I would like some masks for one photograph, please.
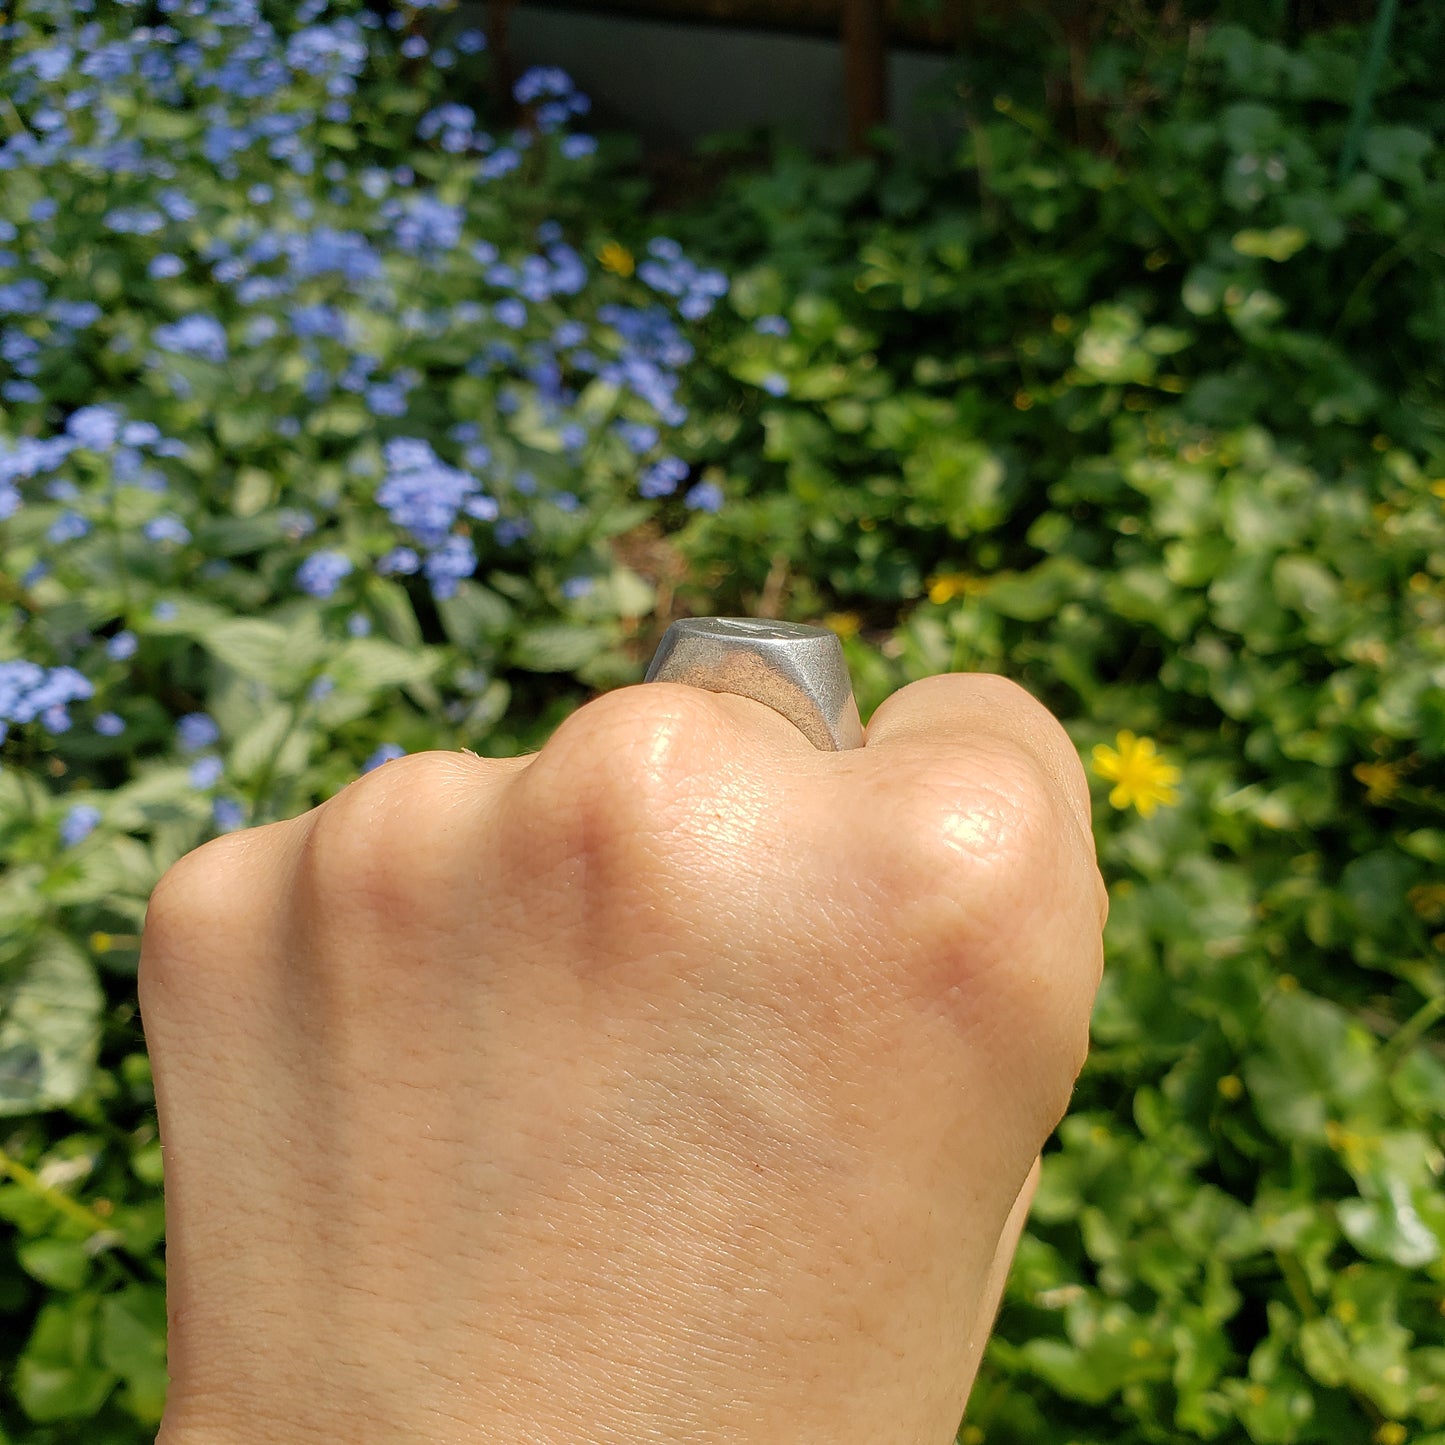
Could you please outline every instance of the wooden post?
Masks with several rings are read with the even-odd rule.
[[[492,81],[496,98],[501,108],[501,114],[515,121],[517,107],[513,95],[513,89],[516,79],[516,69],[510,45],[509,22],[516,0],[489,0],[488,7],[487,39],[491,62]]]
[[[857,155],[869,149],[869,134],[874,127],[886,123],[888,116],[887,93],[887,45],[885,0],[842,0],[842,27],[849,150]]]

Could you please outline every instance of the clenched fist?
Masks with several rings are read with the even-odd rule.
[[[670,683],[621,689],[580,708],[536,756],[502,761],[435,751],[390,762],[302,817],[217,839],[179,861],[156,888],[145,928],[140,987],[165,1149],[172,1388],[160,1445],[728,1442],[732,1445],[944,1445],[956,1429],[1026,1213],[1040,1149],[1063,1112],[1084,1057],[1108,901],[1095,863],[1085,776],[1065,731],[1026,691],[995,675],[948,675],[904,687],[876,711],[863,749],[824,754],[760,703]]]

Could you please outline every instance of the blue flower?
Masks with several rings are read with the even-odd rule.
[[[60,834],[62,843],[67,847],[75,847],[88,836],[100,822],[102,816],[99,809],[89,804],[78,804],[71,808],[61,823]]]
[[[101,308],[93,302],[60,300],[51,304],[50,314],[59,324],[79,330],[94,325],[102,316]]]
[[[29,277],[0,286],[0,314],[15,314],[19,315],[38,314],[45,308],[46,292],[43,283],[35,278]]]
[[[673,494],[681,482],[687,477],[689,470],[688,464],[676,457],[666,455],[643,472],[639,482],[639,493],[643,498],[654,499]]]
[[[183,522],[172,514],[163,514],[145,523],[142,531],[147,540],[157,543],[167,542],[183,545],[191,540],[191,534]]]
[[[514,98],[518,104],[526,105],[548,96],[565,97],[573,92],[574,84],[569,74],[560,68],[535,66],[529,69],[516,81],[513,90]]]
[[[57,545],[84,537],[90,530],[90,524],[81,514],[67,509],[52,525],[47,532],[47,540]]]
[[[222,832],[233,831],[243,826],[245,815],[243,807],[236,799],[218,798],[213,803],[213,817],[216,827]]]
[[[138,648],[138,641],[135,633],[127,629],[120,632],[109,639],[105,646],[106,653],[113,660],[124,661],[135,655]]]
[[[395,525],[404,528],[426,547],[442,546],[465,501],[482,491],[476,477],[442,463],[427,441],[414,438],[391,438],[382,449],[388,474],[375,495]]]
[[[4,738],[7,725],[14,723],[24,724],[39,720],[52,731],[60,732],[69,729],[70,721],[65,709],[69,703],[85,700],[93,696],[94,688],[90,681],[73,667],[46,668],[25,659],[0,662],[0,741]]]
[[[720,487],[714,482],[700,482],[689,490],[684,499],[685,505],[690,509],[713,513],[719,512],[724,504],[724,496]]]
[[[460,206],[449,205],[429,195],[416,195],[388,201],[382,209],[382,217],[392,225],[392,233],[398,247],[408,254],[417,255],[442,253],[456,248],[460,242],[464,213]]]
[[[480,30],[473,28],[461,32],[457,37],[455,43],[457,50],[468,55],[479,53],[486,48],[486,38],[484,33]]]
[[[362,766],[362,772],[367,773],[374,770],[391,760],[406,756],[406,750],[393,743],[382,743]]]
[[[120,434],[123,418],[117,409],[103,405],[94,404],[80,407],[68,417],[65,426],[65,432],[78,445],[94,451],[107,451],[115,444]]]
[[[417,124],[417,135],[423,139],[432,139],[444,131],[460,132],[469,138],[477,122],[476,112],[470,107],[454,102],[445,102],[425,114]]]
[[[44,82],[53,83],[65,77],[74,64],[75,52],[69,44],[56,43],[31,51],[28,55],[23,53],[13,64],[13,69],[29,68]]]
[[[791,325],[782,315],[767,315],[757,319],[754,323],[753,330],[759,334],[787,337],[791,332]]]
[[[595,154],[598,148],[598,142],[595,136],[580,133],[565,136],[560,143],[559,149],[562,156],[569,160],[583,159]]]
[[[163,440],[162,435],[155,423],[147,421],[130,421],[122,428],[120,439],[127,447],[153,446],[160,455],[182,455],[184,450],[183,444],[178,441],[168,442],[163,450],[161,444]]]
[[[94,721],[95,731],[105,736],[118,736],[126,730],[126,724],[124,719],[114,712],[108,711],[97,715]]]
[[[588,595],[594,590],[595,580],[588,576],[575,576],[563,582],[561,590],[564,597],[569,600],[577,600]]]
[[[782,397],[787,395],[789,391],[789,383],[786,377],[779,373],[773,372],[765,375],[759,382],[760,387],[770,395],[776,397]]]
[[[323,701],[335,691],[335,682],[333,678],[326,675],[318,676],[311,684],[307,693],[308,700],[314,703],[318,703]]]
[[[530,520],[525,518],[508,518],[498,522],[495,529],[495,536],[499,545],[508,546],[531,535],[532,527]]]
[[[347,632],[351,637],[356,638],[368,636],[372,630],[372,624],[369,618],[361,613],[352,613],[347,619],[346,624]]]
[[[184,317],[172,324],[157,326],[152,334],[154,342],[164,350],[180,354],[194,356],[216,363],[225,361],[228,353],[225,330],[219,321],[211,316],[198,313]]]
[[[470,539],[455,535],[447,537],[440,547],[430,552],[425,561],[423,570],[431,585],[433,595],[439,600],[446,600],[455,595],[459,581],[471,576],[475,570],[477,560],[475,550]]]
[[[169,600],[156,601],[152,610],[153,619],[164,622],[175,620],[179,612],[177,604]]]
[[[181,717],[176,724],[177,743],[184,752],[198,752],[217,743],[221,736],[219,727],[214,718],[204,712],[194,712]]]
[[[379,559],[376,570],[381,576],[402,575],[412,575],[420,570],[421,560],[415,549],[404,546],[398,546]]]
[[[643,455],[650,451],[657,445],[660,433],[655,426],[624,420],[616,422],[615,429],[633,453],[637,455]]]
[[[407,413],[407,392],[405,387],[397,381],[389,381],[370,385],[365,391],[365,404],[372,415],[380,417],[401,417]]]
[[[329,25],[316,25],[296,32],[288,41],[285,54],[286,63],[294,70],[315,76],[331,78],[359,76],[368,59],[368,47],[355,21],[346,16]]]
[[[199,790],[206,790],[214,786],[220,779],[224,772],[224,764],[221,758],[213,753],[194,760],[189,770],[189,780],[192,786]]]
[[[334,594],[341,581],[353,570],[354,564],[344,554],[334,550],[323,550],[308,557],[297,571],[296,582],[307,593],[318,598],[328,598]]]
[[[158,211],[135,207],[114,209],[103,217],[102,223],[108,230],[121,234],[149,235],[161,230],[165,225],[165,217]]]
[[[497,179],[517,169],[521,163],[520,154],[513,147],[501,147],[485,158],[478,166],[478,175],[484,179]]]
[[[527,311],[523,302],[514,297],[508,297],[498,303],[494,309],[495,319],[502,324],[513,329],[519,329],[525,325],[527,318]]]

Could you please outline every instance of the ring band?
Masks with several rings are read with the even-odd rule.
[[[645,682],[675,682],[749,698],[773,709],[794,724],[819,750],[844,750],[863,746],[864,735],[847,665],[837,634],[823,627],[757,619],[711,617],[679,620],[668,628],[647,671]]]

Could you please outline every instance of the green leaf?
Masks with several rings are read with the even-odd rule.
[[[1341,1229],[1362,1253],[1416,1270],[1441,1258],[1445,1221],[1445,1197],[1440,1194],[1436,1173],[1440,1155],[1423,1133],[1395,1131],[1381,1135],[1362,1137],[1356,1147],[1342,1146],[1342,1156],[1360,1188],[1361,1199],[1341,1201],[1337,1208]]]
[[[1026,621],[1038,621],[1055,615],[1067,601],[1092,594],[1095,579],[1087,567],[1071,556],[1061,555],[1047,559],[1029,571],[1020,573],[1003,573],[989,579],[985,595],[987,607],[1005,616]]]
[[[299,772],[309,760],[313,729],[298,725],[296,709],[282,703],[256,709],[249,726],[236,738],[227,758],[227,770],[232,783],[248,785],[265,772],[282,776]]]
[[[131,1414],[146,1424],[159,1424],[168,1385],[166,1365],[166,1313],[164,1288],[158,1285],[133,1283],[104,1298],[100,1306],[99,1357],[107,1368],[123,1378],[123,1401]]]
[[[1334,1004],[1302,992],[1275,995],[1264,1012],[1261,1027],[1261,1047],[1244,1062],[1243,1074],[1261,1121],[1280,1139],[1326,1142],[1328,1124],[1343,1117],[1367,1118],[1384,1108],[1385,1092],[1377,1061],[1377,1048],[1367,1033]]]
[[[407,649],[376,637],[350,639],[339,646],[327,668],[327,673],[334,681],[339,691],[371,694],[389,688],[414,685],[429,679],[440,662],[440,655],[432,648]]]
[[[258,552],[278,542],[286,534],[282,520],[274,513],[253,516],[209,519],[198,526],[194,533],[194,543],[208,556],[233,556]]]
[[[31,1113],[72,1103],[88,1086],[95,1068],[104,1000],[93,969],[85,955],[64,935],[45,932],[33,946],[28,957],[0,988],[0,1115]]]
[[[203,631],[198,639],[213,656],[243,676],[262,682],[282,693],[292,692],[302,684],[320,659],[323,650],[316,645],[320,628],[310,637],[305,630],[262,619],[232,618]]]
[[[524,629],[513,643],[513,665],[534,672],[568,672],[583,666],[611,643],[611,631],[601,627],[566,624],[545,624]]]
[[[1017,485],[1009,485],[1008,471],[1000,457],[981,440],[945,434],[924,439],[904,462],[904,476],[919,503],[929,503],[950,534],[958,538],[995,527],[1006,518]],[[916,507],[921,519],[925,514],[923,507]]]
[[[437,601],[437,610],[449,639],[465,652],[474,653],[485,642],[495,645],[504,637],[512,621],[513,610],[508,602],[496,592],[470,579],[461,581],[454,596]]]
[[[12,1383],[18,1401],[29,1418],[37,1422],[87,1418],[97,1413],[115,1386],[116,1376],[97,1361],[94,1354],[97,1297],[87,1293],[43,1305],[34,1329],[16,1365]]]
[[[51,1237],[43,1237],[24,1241],[16,1247],[16,1256],[23,1269],[34,1278],[60,1291],[73,1293],[82,1287],[89,1275],[92,1257],[84,1241]]]
[[[1307,233],[1298,225],[1282,225],[1266,230],[1245,229],[1238,232],[1232,238],[1233,249],[1243,255],[1268,259],[1278,262],[1287,261],[1307,245],[1309,240]]]

